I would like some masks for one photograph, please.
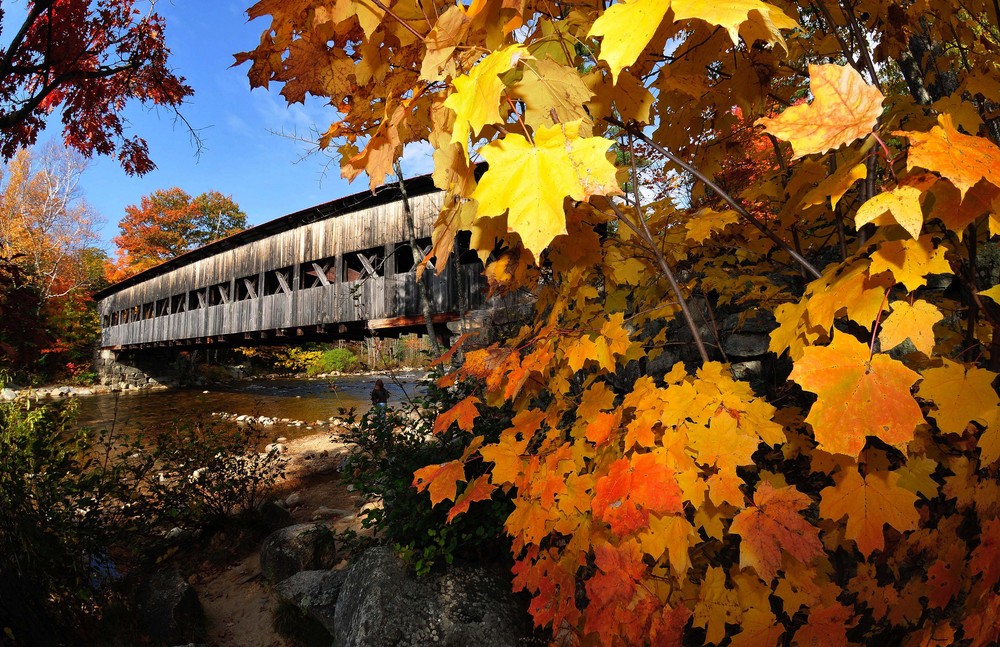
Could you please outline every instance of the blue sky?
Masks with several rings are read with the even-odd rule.
[[[311,147],[277,133],[314,139],[315,129],[325,130],[336,114],[320,99],[307,100],[305,105],[288,106],[279,94],[280,86],[251,91],[246,75],[249,63],[233,69],[233,53],[252,49],[269,23],[269,17],[248,22],[245,11],[254,0],[160,0],[156,6],[167,22],[166,39],[171,51],[171,65],[196,91],[181,113],[197,129],[204,145],[199,157],[185,125],[174,122],[172,111],[132,105],[125,110],[133,132],[146,138],[157,169],[143,177],[131,177],[124,173],[114,159],[96,157],[82,180],[86,199],[105,219],[100,234],[108,253],[115,252],[109,240],[118,233],[117,225],[129,204],[138,204],[142,196],[161,188],[178,186],[193,196],[212,189],[233,197],[247,215],[251,226],[282,215],[368,188],[368,177],[360,177],[350,184],[340,178],[338,162],[320,153],[305,157]],[[404,174],[410,176],[432,171],[429,145],[408,148],[404,157]]]

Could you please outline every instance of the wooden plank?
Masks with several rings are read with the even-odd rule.
[[[378,329],[421,326],[426,325],[426,318],[422,315],[410,316],[376,319],[372,319],[368,321],[368,328],[375,330]],[[448,323],[459,319],[459,314],[452,312],[432,314],[431,322],[435,324]]]

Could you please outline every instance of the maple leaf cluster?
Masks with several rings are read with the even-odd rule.
[[[408,0],[262,1],[248,13],[273,18],[256,49],[242,54],[253,86],[279,82],[291,103],[309,94],[327,98],[338,117],[318,143],[337,147],[345,177],[368,173],[373,186],[385,180],[406,144],[426,140],[435,148],[435,182],[447,194],[430,253],[442,267],[459,230],[469,230],[493,290],[530,292],[534,315],[509,340],[466,353],[464,365],[440,384],[482,379],[483,389],[442,414],[435,428],[472,431],[485,409],[509,405],[516,413],[497,443],[474,439],[460,459],[418,470],[413,484],[456,515],[501,491],[515,502],[505,526],[512,540],[515,588],[531,594],[531,614],[563,644],[843,645],[891,643],[988,646],[1000,639],[1000,484],[1000,400],[993,385],[1000,369],[1000,307],[987,254],[1000,230],[1000,121],[997,116],[999,17],[989,3],[846,2],[630,0],[613,3],[495,0],[460,3]],[[772,321],[767,356],[727,357],[724,319]],[[640,145],[656,153],[662,173],[643,173]],[[766,362],[767,370],[745,379],[753,362]],[[490,164],[478,179],[473,169],[480,160]]]
[[[144,138],[125,135],[126,122],[119,114],[129,100],[176,109],[194,91],[166,65],[170,50],[164,45],[164,20],[155,12],[141,9],[134,0],[34,0],[27,3],[26,14],[21,23],[0,50],[0,154],[6,159],[35,143],[49,116],[58,109],[63,124],[63,142],[89,157],[93,154],[114,155],[129,174],[145,174],[154,168]]]

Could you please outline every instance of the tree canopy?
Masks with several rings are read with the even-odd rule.
[[[242,231],[246,226],[246,215],[231,198],[216,191],[209,191],[193,197],[178,187],[157,190],[141,199],[140,204],[126,207],[126,214],[119,224],[120,235],[112,239],[117,247],[118,262],[107,271],[110,280],[119,280],[214,241]]]
[[[6,35],[0,47],[0,154],[6,160],[35,143],[48,118],[57,110],[60,114],[64,143],[86,155],[114,155],[129,174],[145,174],[154,168],[144,138],[126,135],[127,122],[120,113],[129,101],[177,108],[193,90],[168,68],[169,51],[164,42],[164,20],[154,11],[148,11],[134,0],[30,0],[21,25],[11,24],[16,31]]]
[[[466,353],[464,366],[441,382],[480,381],[483,389],[443,414],[435,428],[472,431],[484,411],[510,404],[516,415],[497,443],[474,439],[460,460],[418,470],[413,483],[456,514],[490,497],[510,496],[516,506],[505,524],[512,541],[515,587],[531,594],[531,615],[562,644],[746,645],[951,644],[986,646],[1000,640],[1000,485],[1000,400],[993,385],[1000,367],[1000,253],[1000,136],[998,104],[1000,12],[995,2],[626,0],[619,2],[384,0],[261,0],[249,9],[250,17],[272,16],[256,49],[238,55],[255,87],[277,81],[290,104],[310,94],[327,98],[336,117],[317,144],[336,147],[345,178],[367,173],[373,187],[383,182],[406,144],[427,140],[435,149],[435,183],[447,193],[431,251],[440,269],[459,230],[470,230],[494,289],[531,292],[535,314],[510,340]],[[753,352],[730,339],[762,326],[770,330],[766,346]],[[472,464],[488,466],[487,473],[467,478]],[[490,162],[477,182],[474,163]]]

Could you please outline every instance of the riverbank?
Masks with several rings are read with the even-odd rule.
[[[336,372],[311,375],[304,373],[290,373],[286,374],[274,373],[250,376],[234,374],[230,379],[199,379],[187,384],[151,381],[140,387],[135,387],[129,384],[119,387],[97,384],[83,386],[79,385],[60,384],[26,387],[15,385],[8,385],[0,389],[0,401],[11,401],[24,394],[35,400],[53,400],[119,393],[139,394],[181,388],[189,389],[202,387],[229,386],[247,383],[286,380],[332,381],[341,378],[382,377],[393,374],[399,375],[421,373],[425,372],[425,368],[404,366],[392,369],[349,372]]]
[[[227,555],[226,559],[218,561],[196,552],[181,557],[189,583],[197,594],[205,617],[205,644],[211,647],[294,647],[303,645],[279,634],[274,627],[274,618],[281,604],[273,586],[263,580],[260,563],[260,541],[255,548]],[[286,464],[286,478],[279,483],[273,498],[288,514],[286,525],[305,523],[320,523],[336,534],[350,530],[360,534],[366,532],[361,526],[359,515],[365,503],[340,479],[339,470],[349,451],[349,445],[328,432],[318,432],[305,437],[284,441],[282,451]],[[348,556],[345,552],[334,569],[346,568]]]

